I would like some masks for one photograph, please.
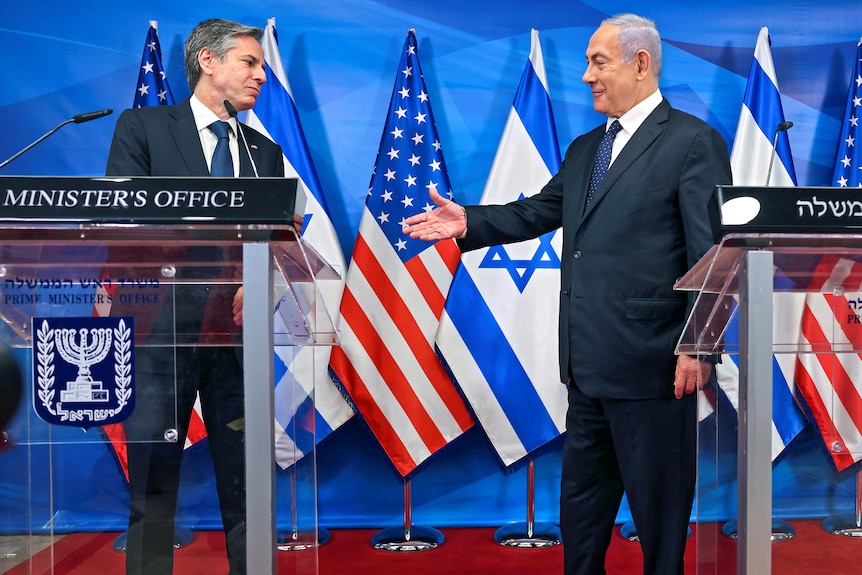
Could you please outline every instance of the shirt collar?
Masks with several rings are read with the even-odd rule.
[[[645,120],[659,105],[664,99],[659,89],[633,107],[619,118],[608,118],[607,123],[608,128],[615,119],[618,119],[623,129],[629,134],[633,134]]]
[[[208,128],[214,122],[220,120],[218,116],[204,104],[193,94],[190,99],[190,105],[198,132]],[[226,121],[230,125],[232,133],[236,133],[236,119],[232,117]]]

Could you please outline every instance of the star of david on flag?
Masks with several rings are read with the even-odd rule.
[[[404,477],[473,425],[472,417],[437,356],[433,344],[445,300],[460,254],[454,239],[429,243],[401,233],[405,218],[436,208],[429,195],[431,188],[451,198],[451,190],[429,98],[420,67],[414,30],[408,31],[372,176],[341,303],[339,329],[342,334],[342,346],[332,350],[330,367],[397,470]]]

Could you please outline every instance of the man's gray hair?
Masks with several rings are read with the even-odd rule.
[[[223,61],[228,50],[235,47],[237,36],[249,36],[258,41],[262,38],[263,29],[245,25],[236,22],[220,19],[209,19],[198,24],[186,40],[184,47],[184,64],[189,88],[193,93],[200,78],[201,69],[198,57],[201,50],[205,48],[211,50],[218,59]]]
[[[660,35],[654,22],[646,18],[630,13],[613,16],[603,21],[601,25],[611,25],[619,27],[618,36],[624,62],[630,63],[639,50],[645,50],[650,54],[652,61],[652,68],[653,74],[657,79],[660,75],[662,64],[662,48]]]

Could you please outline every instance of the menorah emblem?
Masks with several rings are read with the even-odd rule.
[[[106,402],[109,398],[108,390],[103,389],[102,381],[94,381],[91,375],[90,367],[103,361],[111,350],[112,342],[112,330],[108,328],[57,329],[55,333],[55,340],[58,353],[68,363],[78,367],[76,380],[67,382],[66,390],[61,390],[60,397],[62,402]]]
[[[33,349],[32,386],[33,406],[38,417],[49,424],[71,426],[88,429],[94,426],[118,423],[129,417],[135,406],[134,379],[134,317],[88,317],[32,317]]]

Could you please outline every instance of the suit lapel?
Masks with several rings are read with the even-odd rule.
[[[588,215],[596,207],[611,188],[628,169],[650,146],[663,130],[663,125],[667,121],[669,113],[669,103],[664,99],[660,105],[648,116],[626,144],[608,170],[595,193],[589,207],[585,210],[584,220]]]
[[[188,99],[172,109],[172,122],[169,127],[182,159],[188,171],[190,176],[208,176],[209,172],[192,112]]]
[[[253,150],[253,145],[243,138],[243,136],[238,134],[240,168],[239,173],[240,177],[254,177],[254,169],[249,158],[249,152]],[[248,131],[243,128],[243,134],[248,134]],[[248,144],[248,149],[246,148],[246,144]],[[236,121],[239,125],[239,120]]]

